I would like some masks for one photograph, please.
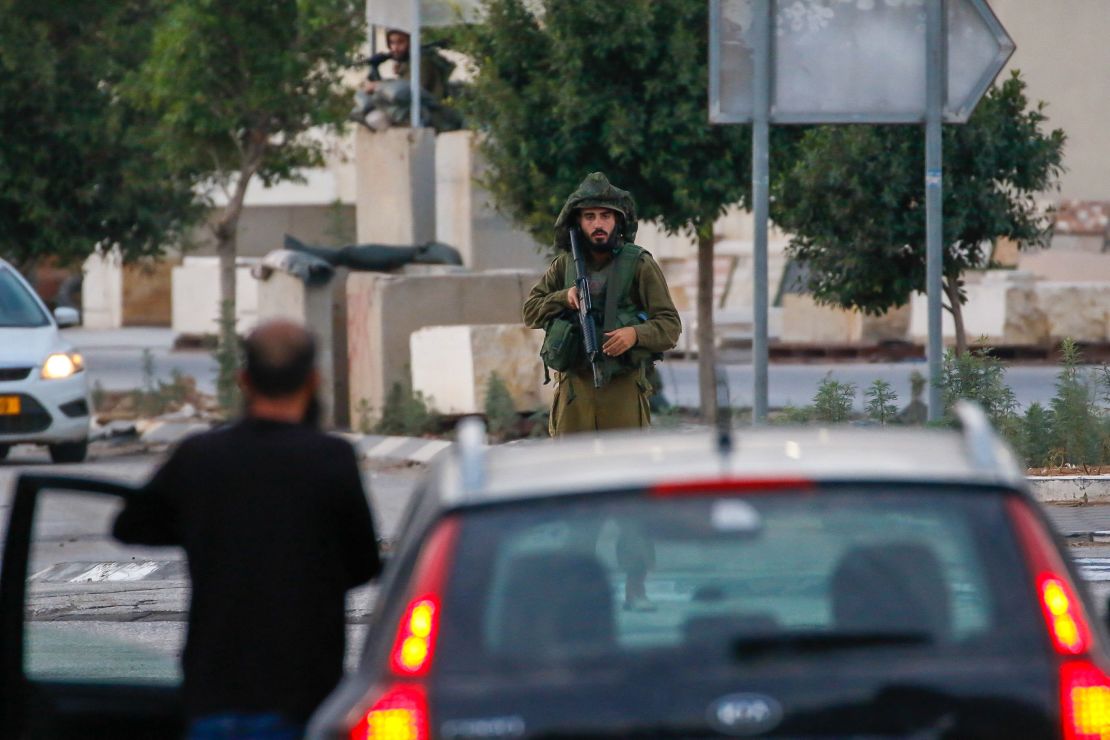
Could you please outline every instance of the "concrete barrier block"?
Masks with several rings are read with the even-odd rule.
[[[172,281],[173,306],[172,315],[172,328],[176,333],[199,334],[217,334],[219,330],[220,292],[219,281],[219,260],[214,257],[186,257],[182,265],[173,268]],[[236,270],[236,329],[241,334],[251,330],[257,323],[258,300],[257,281],[250,276],[250,261],[240,260]]]
[[[82,323],[86,329],[115,329],[123,326],[123,269],[122,260],[117,249],[106,252],[97,252],[88,257],[83,265],[82,300]]]
[[[336,291],[331,282],[327,284],[308,286],[302,280],[289,274],[275,271],[270,274],[267,279],[258,281],[258,321],[283,318],[306,325],[317,338],[317,365],[320,376],[320,399],[323,406],[323,423],[328,426],[337,425],[336,410],[342,406],[345,414],[349,399],[338,396],[336,374],[336,340],[334,328],[335,295]]]
[[[436,239],[435,187],[435,132],[431,129],[391,128],[376,133],[358,125],[356,132],[356,229],[358,242],[408,246],[424,244]]]
[[[510,324],[520,322],[524,298],[539,277],[539,272],[505,270],[476,273],[432,275],[399,275],[379,273],[352,273],[347,281],[348,357],[351,420],[374,422],[379,416],[387,393],[394,383],[411,379],[410,334],[425,327],[476,324]]]
[[[495,209],[490,194],[477,182],[487,167],[478,148],[479,135],[470,131],[456,131],[439,134],[436,138],[436,240],[458,248],[466,266],[475,271],[502,268],[541,270],[550,262],[542,247],[526,232],[517,228]]]
[[[543,337],[542,332],[529,329],[520,324],[441,326],[423,328],[411,334],[412,376],[413,389],[423,394],[433,409],[442,414],[455,415],[484,413],[489,380],[495,372],[505,385],[519,412],[533,411],[542,405],[541,388],[543,384],[542,365],[538,356]]]

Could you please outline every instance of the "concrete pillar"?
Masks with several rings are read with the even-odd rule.
[[[302,280],[287,273],[274,271],[266,279],[258,281],[258,321],[262,322],[270,319],[284,318],[306,325],[314,334],[317,341],[317,365],[320,375],[320,399],[323,406],[323,423],[329,427],[337,426],[336,411],[340,405],[346,406],[347,398],[338,399],[336,392],[336,339],[334,329],[335,293],[334,280],[324,285],[307,286]]]
[[[429,275],[400,275],[368,272],[352,273],[347,281],[348,351],[350,394],[350,416],[352,427],[359,428],[364,419],[371,424],[378,419],[388,391],[394,383],[410,380],[410,334],[424,326],[520,323],[524,298],[539,277],[539,272],[507,271]],[[443,372],[454,372],[454,368],[443,368]]]
[[[478,148],[480,141],[478,134],[468,131],[456,131],[439,134],[436,139],[436,240],[455,247],[462,254],[464,266],[476,271],[494,269],[518,269],[539,270],[545,268],[550,259],[541,245],[525,231],[516,227],[504,216],[497,212],[488,191],[477,182],[484,173],[486,165]]]
[[[82,323],[85,328],[94,329],[115,329],[123,326],[123,269],[121,256],[117,250],[93,253],[85,262],[83,267],[82,298]]]
[[[176,334],[208,334],[218,335],[220,306],[219,263],[217,257],[186,257],[182,265],[173,268],[172,279],[172,328]],[[251,260],[240,259],[237,264],[236,275],[236,329],[241,335],[256,326],[258,305],[257,281],[250,274]]]
[[[423,244],[435,240],[436,231],[435,194],[435,134],[433,129],[391,128],[377,133],[358,125],[356,135],[356,188],[357,238],[359,242],[406,246]]]

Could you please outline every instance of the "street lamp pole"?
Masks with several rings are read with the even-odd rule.
[[[420,0],[411,0],[411,12],[412,26],[410,36],[409,58],[410,78],[410,124],[413,129],[418,129],[422,127],[421,112],[421,49],[422,41],[421,37],[422,21]]]

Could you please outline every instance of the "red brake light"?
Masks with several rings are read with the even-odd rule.
[[[711,479],[666,482],[655,485],[649,490],[652,495],[664,497],[670,496],[746,494],[792,490],[812,490],[816,487],[812,480],[800,478],[713,478]]]
[[[430,736],[429,728],[430,724],[425,690],[420,684],[396,684],[387,689],[382,695],[369,709],[350,733],[351,740],[427,740]]]
[[[417,677],[426,675],[431,668],[440,623],[441,597],[458,530],[458,520],[448,519],[441,523],[429,538],[418,559],[413,578],[413,594],[402,617],[390,656],[390,668],[394,674],[403,677]]]
[[[1065,740],[1110,740],[1110,679],[1094,664],[1085,660],[1063,662],[1061,669],[1061,708]]]
[[[1083,604],[1077,597],[1069,576],[1056,548],[1042,526],[1026,503],[1016,498],[1007,501],[1007,507],[1015,526],[1028,563],[1034,573],[1038,598],[1054,650],[1061,656],[1084,656],[1092,647],[1092,634]]]

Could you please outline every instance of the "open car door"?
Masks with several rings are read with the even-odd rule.
[[[110,535],[115,516],[135,490],[122,484],[76,477],[24,474],[17,481],[14,496],[0,492],[0,503],[9,507],[0,576],[0,738],[174,738],[183,734],[179,660],[185,629],[189,581],[181,549],[122,546]]]

